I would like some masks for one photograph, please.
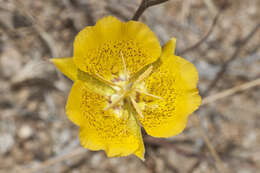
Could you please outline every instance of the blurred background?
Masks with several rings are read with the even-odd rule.
[[[238,92],[203,106],[195,113],[199,116],[201,128],[192,119],[197,115],[192,115],[186,128],[182,134],[168,139],[156,139],[145,136],[146,154],[146,163],[133,156],[121,158],[107,158],[103,151],[93,152],[86,149],[79,148],[79,141],[77,136],[78,128],[69,121],[65,114],[65,106],[72,82],[56,71],[55,67],[47,59],[54,57],[68,57],[73,55],[73,40],[76,34],[87,25],[92,25],[100,18],[107,15],[113,15],[124,21],[131,19],[142,0],[0,0],[0,173],[26,172],[69,173],[84,173],[88,172],[103,173],[194,173],[210,173],[221,172],[254,173],[260,172],[260,86]],[[148,25],[157,34],[162,45],[172,37],[177,37],[177,54],[193,62],[199,70],[200,79],[199,86],[201,94],[206,97],[260,78],[260,0],[172,0],[171,1],[152,7],[145,11],[140,20]],[[205,143],[201,129],[206,133],[219,157],[214,156]]]

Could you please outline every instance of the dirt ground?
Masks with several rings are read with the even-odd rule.
[[[86,149],[78,151],[79,141],[77,136],[78,128],[69,121],[65,114],[65,106],[72,82],[58,72],[48,59],[54,57],[65,57],[72,56],[74,36],[87,25],[92,25],[100,18],[107,15],[113,15],[125,21],[131,19],[141,1],[135,0],[0,0],[0,173],[20,173],[24,169],[28,173],[34,168],[36,173],[40,172],[53,173],[84,173],[88,172],[103,173],[212,173],[218,172],[243,173],[255,173],[260,172],[260,87],[254,87],[237,93],[201,107],[196,113],[200,118],[202,127],[208,136],[221,160],[220,162],[215,160],[204,141],[199,129],[192,120],[195,115],[191,116],[188,126],[182,134],[168,139],[156,139],[145,136],[146,154],[146,162],[142,161],[133,156],[121,158],[107,158],[103,151],[93,152]],[[200,79],[199,86],[201,95],[211,95],[256,79],[260,77],[260,0],[172,0],[166,3],[149,8],[141,17],[141,21],[147,24],[156,34],[163,44],[172,37],[177,37],[177,54],[193,62],[199,70]],[[195,44],[205,36],[210,29],[213,29],[202,43],[187,51],[189,47]],[[223,71],[218,81],[212,85],[220,71]],[[69,157],[60,161],[56,158]],[[218,13],[219,17],[215,18]]]

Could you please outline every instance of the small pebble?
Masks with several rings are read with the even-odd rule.
[[[18,136],[23,139],[27,139],[33,135],[33,131],[31,127],[27,125],[23,125],[18,133]]]

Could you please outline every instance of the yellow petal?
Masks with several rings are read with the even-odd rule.
[[[127,107],[123,107],[121,110],[121,117],[117,118],[117,112],[112,109],[105,111],[104,112],[104,108],[109,104],[106,97],[99,95],[89,91],[88,86],[81,81],[76,81],[73,86],[67,103],[66,110],[67,115],[70,120],[80,127],[80,132],[79,134],[81,145],[91,150],[105,150],[105,151],[109,157],[120,156],[126,156],[138,152],[138,156],[142,157],[139,151],[143,144],[140,128],[137,123],[133,115],[129,112]]]
[[[73,61],[73,58],[69,57],[70,58],[53,58],[49,60],[53,63],[54,63],[57,68],[65,75],[69,78],[74,81],[75,80],[77,79],[77,72],[78,70],[76,66]]]
[[[131,75],[140,70],[144,66],[153,62],[160,56],[161,52],[160,44],[158,40],[152,31],[143,23],[134,21],[124,22],[119,21],[117,18],[109,16],[99,20],[96,25],[91,27],[87,27],[80,32],[77,36],[74,43],[74,50],[75,64],[83,71],[87,72],[92,75],[98,74],[107,79],[111,79],[113,75],[117,76],[124,72],[124,66],[123,61],[121,55],[122,55],[125,62],[126,67],[128,71],[129,75]]]
[[[179,66],[180,66],[180,70],[179,71],[182,77],[182,78],[185,82],[186,86],[192,89],[193,89],[194,87],[195,89],[199,79],[198,73],[194,65],[188,61],[182,58],[177,56],[173,56],[175,50],[176,44],[176,40],[177,39],[173,38],[170,40],[164,45],[162,54],[161,58],[160,58],[163,63],[164,61],[164,64],[167,64],[167,61],[174,61],[172,60],[167,60],[170,59],[174,59]]]
[[[145,85],[148,93],[152,94],[156,96],[162,97],[162,99],[159,99],[147,96],[142,96],[143,101],[145,101],[145,107],[143,111],[144,118],[143,119],[139,117],[142,124],[148,134],[152,136],[159,137],[168,137],[179,134],[185,128],[187,121],[188,115],[197,109],[201,103],[201,98],[198,93],[196,86],[198,81],[198,73],[194,65],[193,65],[188,61],[180,57],[175,56],[169,52],[173,52],[173,49],[168,48],[173,46],[171,40],[164,48],[163,50],[168,52],[163,52],[161,59],[161,63],[159,67],[145,80]]]
[[[176,46],[176,40],[177,39],[173,38],[170,40],[164,45],[162,53],[162,58],[164,58],[169,57],[169,56],[174,54]]]

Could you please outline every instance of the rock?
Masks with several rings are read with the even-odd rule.
[[[13,122],[11,121],[4,120],[0,122],[0,155],[3,154],[4,154],[10,151],[15,143],[15,137],[14,139],[15,133],[15,127]]]
[[[22,67],[22,63],[21,58],[22,58],[20,54],[14,47],[10,46],[7,46],[3,49],[3,53],[0,60],[0,68],[4,76],[9,78],[10,77],[14,75],[19,72]]]
[[[11,150],[12,146],[13,148],[14,142],[15,144],[14,137],[10,134],[3,134],[1,135],[0,136],[0,154],[4,154]]]
[[[27,125],[23,125],[20,129],[18,133],[18,136],[23,139],[27,139],[33,135],[33,131],[31,127]]]

